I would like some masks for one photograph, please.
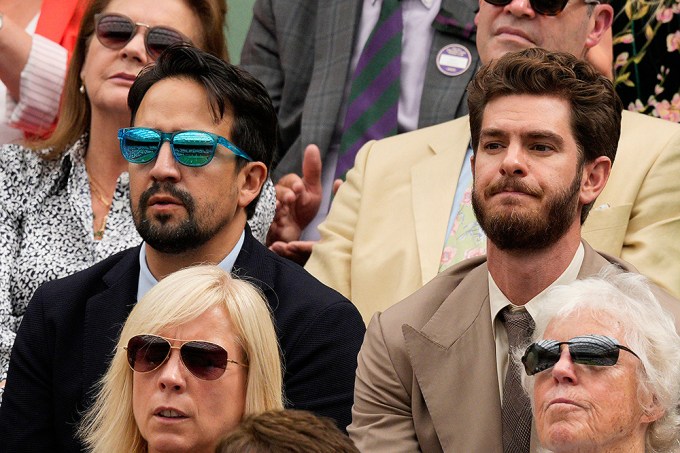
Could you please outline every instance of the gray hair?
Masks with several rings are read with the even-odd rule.
[[[623,272],[616,266],[612,265],[605,268],[596,276],[552,288],[549,292],[547,299],[535,321],[536,325],[532,342],[543,338],[545,330],[551,321],[584,311],[606,315],[610,319],[625,326],[624,338],[617,339],[626,343],[639,357],[643,366],[638,368],[638,395],[642,409],[648,413],[652,408],[643,406],[643,396],[652,395],[655,406],[663,409],[665,415],[650,424],[646,433],[646,451],[652,453],[665,453],[680,452],[680,415],[678,408],[680,401],[680,337],[677,333],[672,315],[663,309],[645,277],[638,274]],[[533,403],[533,379],[522,372],[523,385]],[[518,361],[525,349],[516,350],[513,358]]]

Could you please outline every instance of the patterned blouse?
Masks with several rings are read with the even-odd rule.
[[[9,359],[9,354],[19,325],[28,303],[38,286],[47,281],[67,276],[88,267],[118,252],[139,244],[141,240],[134,226],[129,201],[129,175],[123,172],[118,180],[103,238],[100,242],[93,239],[90,186],[84,162],[84,154],[87,147],[87,137],[82,137],[57,160],[48,161],[41,159],[37,153],[17,145],[6,145],[0,148],[0,272],[0,381],[5,380]],[[275,191],[269,180],[265,186],[255,214],[249,222],[254,236],[263,242],[275,210]]]

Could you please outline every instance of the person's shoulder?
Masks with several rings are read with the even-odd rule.
[[[628,140],[643,139],[645,143],[662,144],[671,138],[680,139],[680,124],[670,121],[635,112],[624,110],[622,114],[621,133],[621,144],[625,144]]]
[[[259,287],[263,292],[268,301],[276,322],[276,328],[290,336],[293,332],[316,331],[319,326],[327,326],[329,330],[326,334],[332,336],[340,335],[344,338],[363,338],[365,327],[363,320],[357,308],[346,297],[322,283],[300,266],[293,262],[277,255],[255,240],[245,252],[253,255],[245,265],[253,268],[234,268],[235,274]],[[342,332],[332,327],[342,326]]]
[[[49,176],[61,167],[63,159],[45,159],[42,155],[50,150],[36,150],[23,146],[15,144],[7,144],[0,147],[0,170],[7,176],[12,178],[12,180],[43,179]]]
[[[375,149],[384,149],[393,153],[405,145],[426,145],[433,141],[438,141],[441,139],[447,139],[450,141],[463,140],[466,146],[470,139],[469,124],[469,116],[466,115],[453,120],[392,136],[376,141],[372,147]]]
[[[474,288],[484,294],[488,294],[488,288],[486,256],[481,256],[463,261],[438,274],[437,276],[415,292],[401,301],[385,310],[379,317],[384,330],[395,330],[401,333],[401,327],[405,324],[419,330],[440,310],[445,302],[452,303],[464,303],[463,298],[472,295],[465,288]]]
[[[46,282],[41,285],[36,292],[37,299],[46,299],[79,301],[92,295],[96,292],[100,290],[104,278],[112,269],[116,269],[119,274],[123,274],[131,269],[135,269],[138,274],[138,263],[139,247],[134,247],[115,254],[85,269],[65,277]]]
[[[254,269],[241,269],[245,275],[266,280],[270,279],[273,283],[272,289],[279,297],[288,295],[300,299],[299,303],[313,302],[315,307],[326,307],[333,304],[350,302],[343,295],[322,283],[303,268],[297,264],[276,254],[260,243],[253,239],[252,244],[246,253],[252,253],[255,260],[261,261],[258,267],[262,275],[254,275]]]

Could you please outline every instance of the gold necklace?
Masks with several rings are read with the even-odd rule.
[[[92,193],[102,204],[106,208],[106,212],[99,228],[95,228],[93,221],[94,238],[95,240],[99,240],[103,239],[104,234],[108,217],[111,204],[103,195],[103,191],[100,184],[96,181],[92,175],[88,173]],[[94,211],[93,213],[93,219],[94,221]]]

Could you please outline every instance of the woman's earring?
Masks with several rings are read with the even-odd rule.
[[[85,89],[84,84],[81,83],[80,87],[79,88],[79,92],[84,95],[85,93]]]

